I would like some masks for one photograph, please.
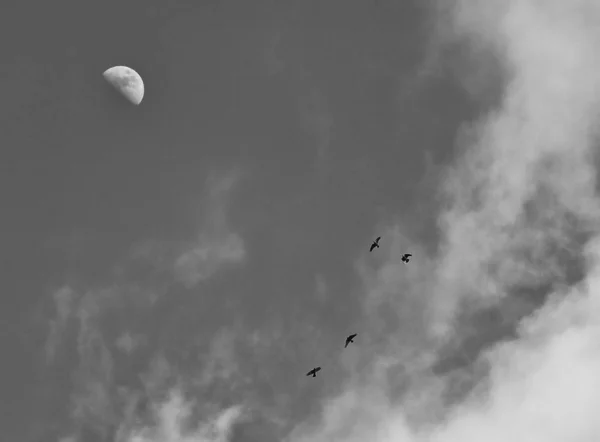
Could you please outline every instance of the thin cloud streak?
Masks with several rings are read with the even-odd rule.
[[[216,414],[205,421],[199,422],[190,422],[193,404],[186,400],[181,390],[173,389],[165,402],[155,407],[154,412],[157,426],[145,426],[133,429],[127,438],[127,442],[217,442],[224,442],[228,441],[233,426],[243,419],[243,408],[239,406],[233,406]]]
[[[50,321],[48,337],[45,344],[46,362],[51,363],[54,361],[56,353],[62,341],[62,337],[64,333],[67,322],[71,315],[72,311],[75,294],[71,288],[66,286],[59,289],[53,294],[54,302],[56,309],[56,317]]]
[[[201,212],[197,237],[190,241],[170,241],[148,240],[134,246],[128,259],[149,264],[154,275],[167,275],[175,281],[188,289],[192,289],[221,270],[230,266],[243,263],[247,257],[244,239],[231,228],[228,215],[229,202],[231,195],[243,175],[237,168],[225,173],[211,173],[207,180],[205,194],[200,204]],[[117,267],[118,273],[125,273],[130,261]]]
[[[246,253],[243,239],[236,233],[230,231],[227,216],[228,199],[234,187],[240,178],[240,174],[236,171],[220,176],[211,176],[208,183],[208,196],[205,208],[207,214],[202,231],[195,243],[181,254],[174,262],[174,274],[176,279],[188,288],[192,288],[202,281],[210,277],[224,266],[241,262],[246,258]]]

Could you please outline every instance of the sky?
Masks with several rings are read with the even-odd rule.
[[[482,442],[597,442],[600,438],[600,199],[596,182],[600,88],[600,2],[596,0],[352,0],[159,2],[155,0],[87,3],[67,1],[35,5],[12,1],[0,18],[2,132],[0,251],[2,255],[0,314],[0,440],[32,442]],[[139,107],[131,104],[108,85],[101,74],[115,64],[132,67],[144,78],[145,96]],[[381,236],[381,248],[368,253],[374,237]],[[345,336],[358,333],[354,343],[344,350]],[[315,379],[304,375],[315,366],[323,367]],[[414,255],[407,265],[400,260],[404,252]]]

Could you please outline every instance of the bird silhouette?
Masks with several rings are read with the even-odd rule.
[[[347,337],[345,343],[345,347],[343,348],[346,348],[349,344],[354,342],[353,339],[358,335],[355,333]]]
[[[409,260],[412,255],[410,254],[405,254],[402,256],[402,260],[405,264],[409,262]]]
[[[306,376],[312,376],[313,378],[316,377],[318,371],[319,372],[321,369],[321,367],[317,367],[315,368],[314,368],[307,373]]]
[[[372,252],[375,248],[379,248],[379,242],[381,238],[380,236],[378,237],[377,237],[370,247],[370,250],[368,251]]]

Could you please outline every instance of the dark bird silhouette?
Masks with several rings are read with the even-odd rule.
[[[372,252],[374,249],[375,248],[379,248],[379,242],[381,238],[380,236],[378,237],[377,237],[370,247],[370,250],[368,251]]]
[[[314,368],[307,373],[306,376],[312,376],[313,378],[316,377],[318,371],[319,372],[321,369],[321,367],[317,367],[315,368]]]
[[[402,256],[402,260],[404,263],[408,263],[410,258],[413,255],[409,254],[405,254]]]
[[[356,333],[351,335],[346,338],[345,347],[343,348],[346,348],[349,344],[354,342],[353,340],[357,335]]]

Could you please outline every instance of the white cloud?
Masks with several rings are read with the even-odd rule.
[[[592,442],[600,438],[600,423],[596,417],[596,411],[600,405],[600,397],[597,393],[600,389],[600,322],[596,321],[579,326],[569,325],[568,329],[555,332],[550,336],[524,336],[521,342],[501,346],[489,354],[493,368],[491,373],[489,397],[475,401],[455,411],[454,417],[446,427],[437,430],[431,441],[472,441],[484,439],[491,442],[508,440],[521,441],[571,441]],[[559,308],[558,312],[567,314],[566,321],[572,320],[566,308]],[[543,324],[547,317],[541,317]]]
[[[373,355],[370,369],[350,380],[344,393],[324,402],[321,422],[299,425],[287,440],[291,441],[456,442],[496,441],[535,442],[597,442],[600,438],[600,422],[596,416],[600,403],[600,238],[597,227],[600,204],[596,190],[595,150],[600,100],[600,2],[592,0],[458,0],[450,2],[440,0],[443,35],[470,48],[473,61],[482,61],[504,71],[504,89],[500,101],[458,138],[461,148],[455,165],[447,174],[443,189],[447,204],[440,216],[441,241],[435,257],[425,256],[424,249],[415,254],[424,268],[407,270],[394,255],[407,242],[392,228],[391,260],[374,273],[363,269],[370,292],[366,302],[370,327],[380,328],[381,337],[394,328],[392,336]],[[457,322],[458,314],[491,307],[500,302],[509,302],[519,289],[532,294],[549,288],[554,291],[540,310],[522,321],[515,336],[503,343],[490,342],[468,365],[477,375],[464,370],[473,384],[465,400],[449,403],[445,397],[452,384],[449,376],[431,371],[437,350],[457,338],[469,315]],[[572,261],[585,258],[584,281],[574,286],[565,276],[564,248]],[[582,232],[595,238],[582,247]]]
[[[189,288],[210,277],[225,265],[238,263],[244,260],[246,253],[243,239],[236,233],[231,231],[227,219],[227,211],[228,199],[233,188],[240,178],[240,174],[235,171],[222,176],[212,175],[208,181],[208,197],[204,207],[206,213],[201,233],[196,241],[189,246],[175,259],[174,272],[177,280]]]
[[[236,332],[232,329],[223,329],[215,333],[211,341],[210,346],[205,358],[202,361],[202,370],[200,376],[196,379],[196,384],[205,387],[216,384],[215,382],[221,380],[226,382],[233,383],[231,378],[235,375],[239,375],[239,369],[236,351],[236,341],[237,337]]]
[[[147,240],[135,245],[125,261],[116,266],[117,274],[124,274],[133,267],[132,264],[141,264],[149,265],[154,277],[167,275],[186,287],[191,288],[211,277],[225,267],[243,262],[246,257],[245,243],[242,237],[232,229],[228,212],[231,195],[242,176],[240,169],[233,169],[224,173],[213,173],[208,176],[203,198],[200,204],[197,236],[190,240],[179,241]]]
[[[154,411],[156,422],[156,426],[148,426],[134,429],[126,440],[132,442],[228,442],[233,426],[242,420],[244,416],[242,407],[238,406],[231,407],[215,414],[208,419],[198,422],[192,419],[192,404],[186,400],[180,390],[174,388],[165,402],[157,406]]]
[[[593,73],[600,65],[595,49],[599,39],[595,28],[581,20],[583,15],[594,17],[599,12],[593,2],[520,1],[506,2],[504,8],[498,8],[499,2],[458,1],[455,10],[457,32],[493,51],[504,63],[507,81],[500,107],[493,110],[473,128],[474,142],[467,147],[461,161],[450,174],[446,187],[452,208],[442,215],[441,224],[446,240],[439,264],[440,280],[446,288],[446,301],[439,313],[442,324],[446,315],[452,316],[458,300],[468,298],[470,302],[488,302],[502,296],[511,284],[540,283],[558,276],[557,254],[551,252],[552,245],[568,242],[569,228],[567,216],[575,217],[580,223],[589,223],[598,217],[598,206],[594,201],[595,171],[591,164],[600,83]]]
[[[205,280],[217,272],[223,265],[241,262],[245,257],[245,252],[243,240],[237,234],[231,233],[226,234],[208,235],[201,235],[194,246],[182,254],[174,263],[175,275],[178,280],[187,287],[190,288]]]

